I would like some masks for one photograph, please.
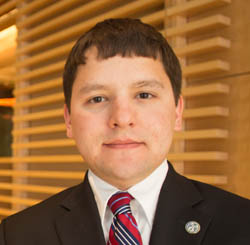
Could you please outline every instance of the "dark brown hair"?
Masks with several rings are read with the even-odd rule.
[[[96,24],[94,27],[80,37],[72,49],[65,64],[63,78],[63,85],[65,98],[65,102],[70,112],[70,104],[73,84],[75,79],[78,65],[86,63],[86,59],[85,54],[88,49],[93,46],[97,48],[98,55],[97,59],[106,59],[118,55],[125,57],[135,56],[150,57],[154,59],[160,59],[171,82],[176,104],[177,105],[181,90],[181,68],[178,59],[166,40],[155,28],[136,19],[108,19]]]

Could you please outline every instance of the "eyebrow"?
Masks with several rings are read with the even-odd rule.
[[[132,83],[131,87],[138,88],[148,87],[159,88],[164,88],[164,85],[160,82],[156,80],[144,80],[140,81],[136,81],[135,83]],[[104,90],[108,89],[108,87],[107,85],[97,84],[87,84],[79,89],[78,93],[81,94],[89,93],[90,92],[100,90]]]
[[[132,87],[138,88],[147,87],[159,88],[163,89],[164,87],[164,85],[160,82],[156,80],[141,80],[143,81],[138,81],[132,84]]]
[[[101,90],[103,90],[107,88],[107,86],[100,84],[90,84],[86,85],[80,88],[78,92],[80,94],[88,93],[92,91]]]

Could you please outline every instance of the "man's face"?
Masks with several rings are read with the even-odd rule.
[[[172,140],[174,130],[181,129],[182,97],[176,107],[173,94],[169,79],[164,70],[162,63],[158,60],[142,57],[125,57],[117,56],[106,59],[97,59],[97,52],[95,48],[91,48],[86,52],[87,61],[85,65],[80,65],[77,71],[76,78],[72,89],[71,110],[70,115],[65,105],[65,118],[67,129],[67,136],[75,139],[79,151],[91,170],[98,176],[109,183],[121,189],[126,189],[142,180],[152,173],[162,162],[168,153]]]

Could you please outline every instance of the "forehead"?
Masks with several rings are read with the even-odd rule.
[[[95,78],[99,77],[103,78],[116,79],[138,79],[141,77],[152,77],[152,79],[156,76],[162,76],[168,79],[168,77],[166,73],[163,65],[160,59],[156,59],[149,57],[135,56],[125,56],[117,55],[107,58],[102,58],[98,55],[98,51],[96,47],[90,47],[85,53],[85,64],[80,64],[77,69],[76,80],[80,78],[83,80],[89,80],[89,78]]]
[[[119,55],[105,59],[98,58],[96,47],[86,51],[86,63],[78,66],[75,80],[73,86],[72,92],[76,98],[87,96],[104,92],[112,93],[112,95],[127,95],[131,92],[137,91],[160,92],[173,98],[173,92],[169,77],[168,77],[160,60],[151,58],[138,56],[128,57],[123,57]]]

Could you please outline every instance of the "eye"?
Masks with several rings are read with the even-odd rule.
[[[89,103],[100,103],[106,101],[106,98],[105,98],[101,96],[95,96],[97,97],[93,97],[93,98],[89,100]]]
[[[148,99],[153,97],[153,95],[149,93],[144,92],[137,95],[137,97],[141,99]]]

